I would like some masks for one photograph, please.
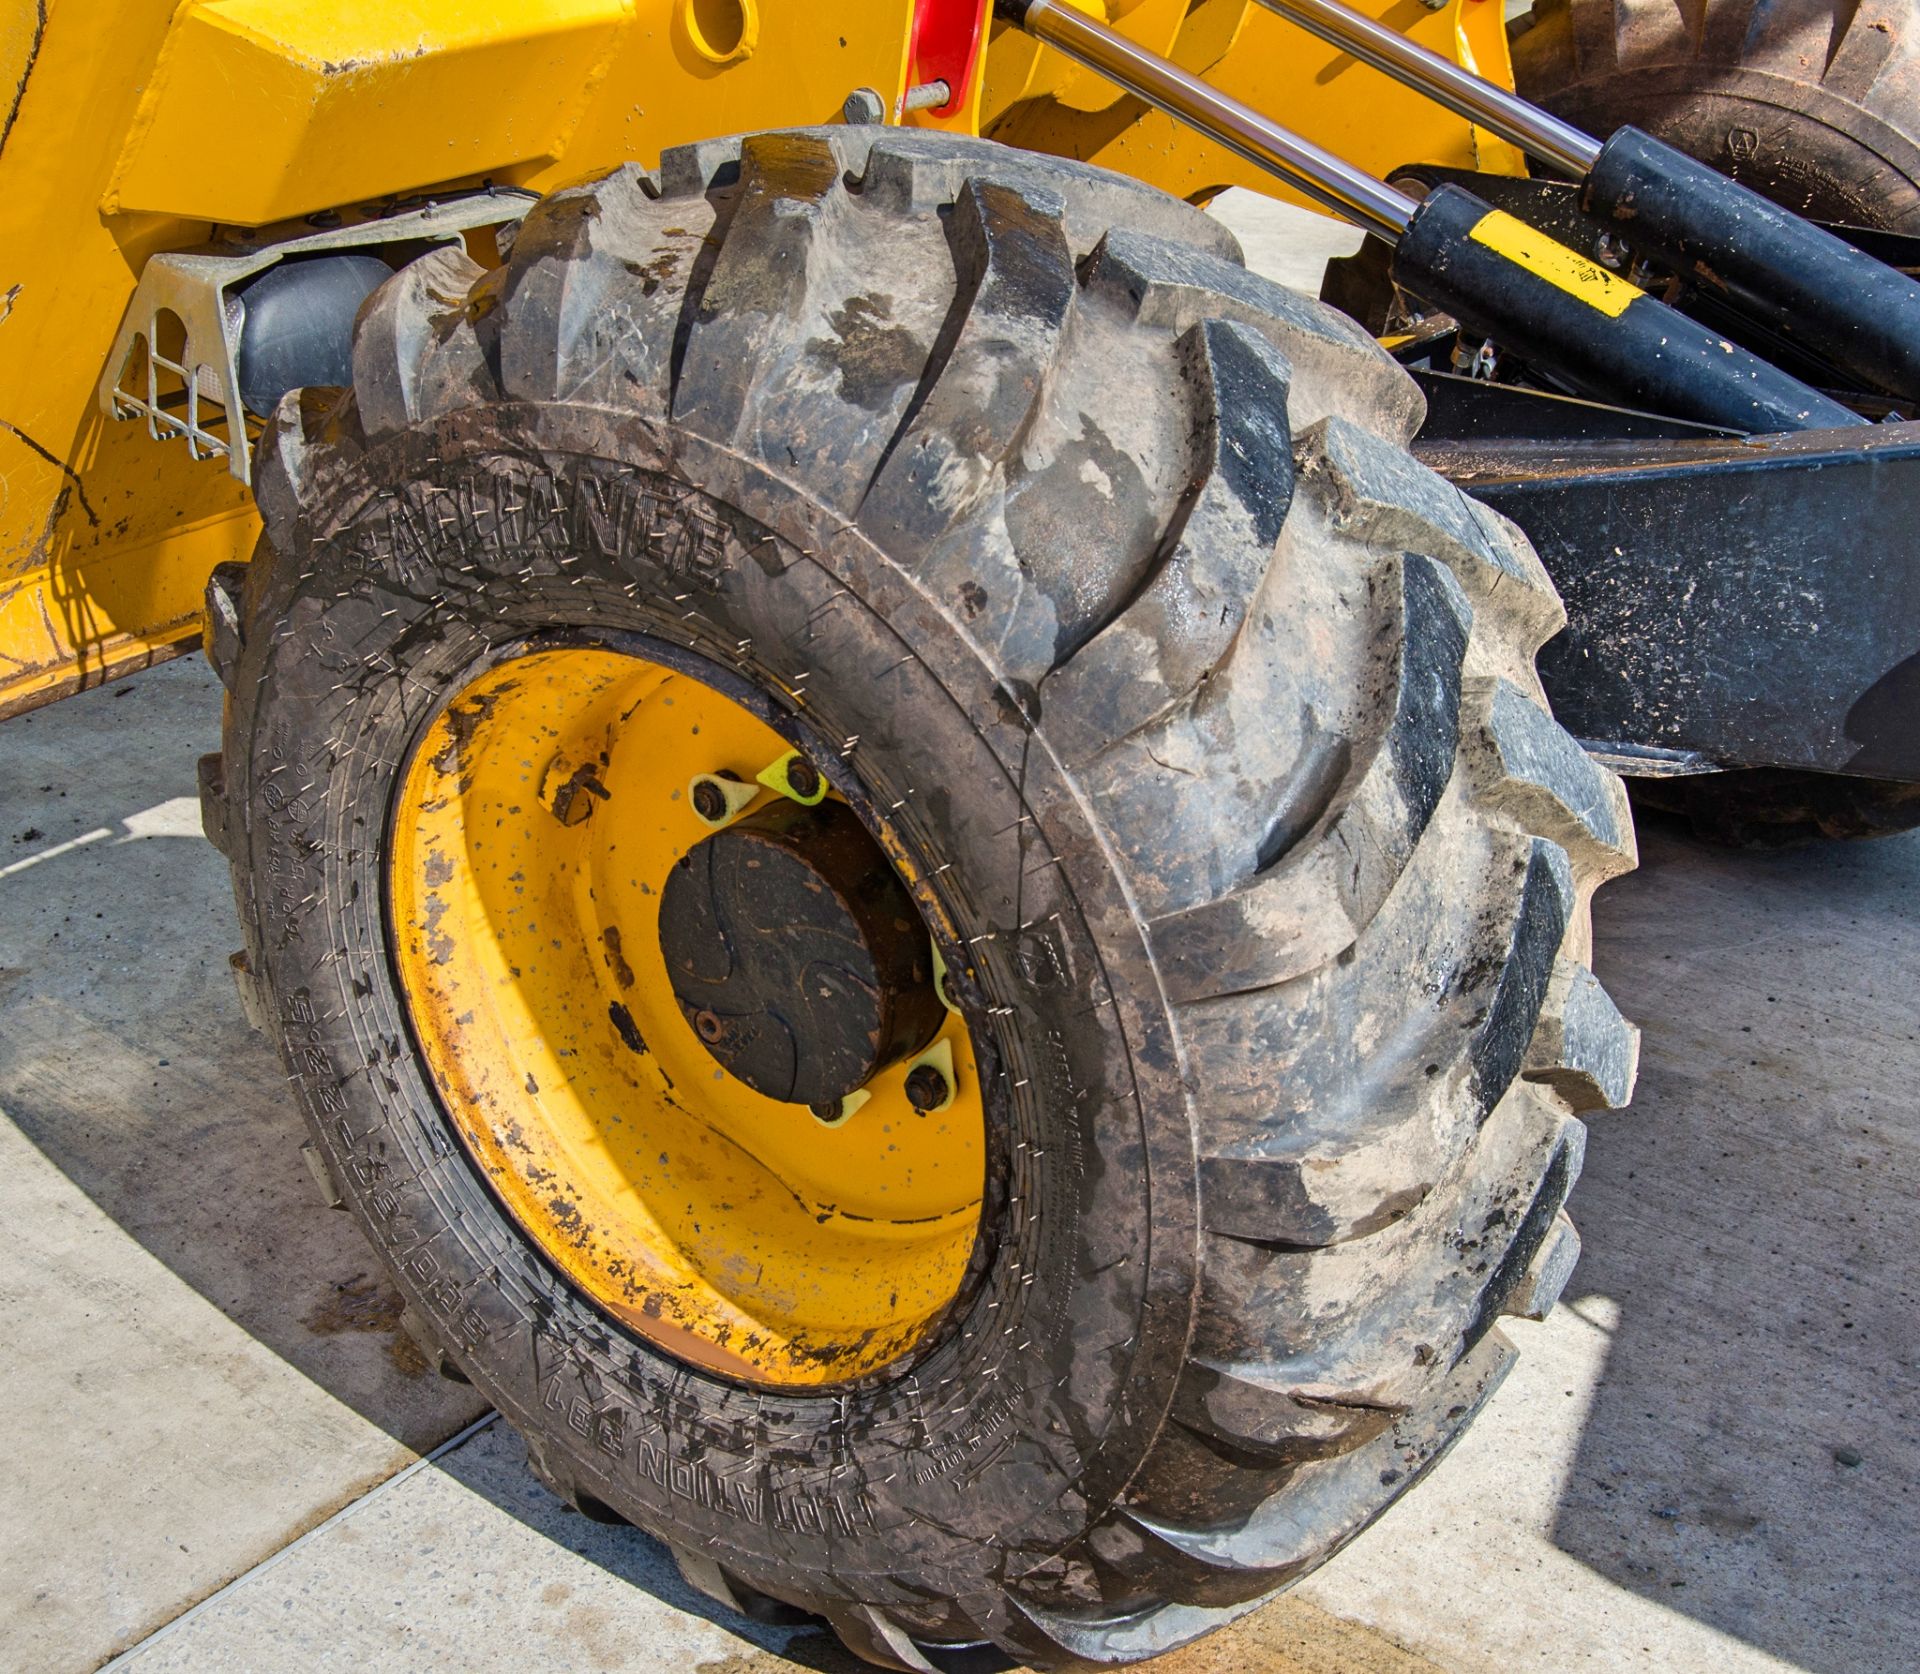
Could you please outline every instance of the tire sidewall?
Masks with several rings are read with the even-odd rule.
[[[1626,124],[1637,126],[1804,216],[1906,232],[1920,232],[1920,145],[1868,111],[1817,86],[1755,69],[1686,64],[1584,82],[1556,91],[1524,90],[1567,120],[1603,136]]]
[[[226,763],[246,825],[240,870],[252,958],[275,1008],[279,1043],[320,1145],[403,1289],[487,1396],[520,1427],[548,1475],[773,1591],[935,1610],[927,1596],[977,1600],[1013,1574],[1069,1599],[1079,1579],[1048,1556],[1071,1544],[1118,1496],[1162,1426],[1192,1322],[1197,1211],[1193,1139],[1174,1039],[1135,914],[1077,788],[1025,721],[1026,695],[1001,690],[962,629],[862,538],[827,518],[798,490],[724,449],[600,411],[502,407],[466,412],[371,450],[274,565],[254,615],[276,629],[246,651]],[[853,797],[871,797],[923,853],[936,833],[953,872],[935,893],[976,973],[959,979],[976,1039],[1001,1072],[985,1240],[974,1282],[937,1345],[907,1372],[829,1394],[745,1389],[693,1371],[601,1317],[519,1235],[481,1180],[424,1075],[394,973],[382,870],[394,800],[410,749],[448,700],[486,662],[553,631],[617,642],[636,633],[725,665],[734,647],[742,675],[809,671],[812,700],[772,716]]]

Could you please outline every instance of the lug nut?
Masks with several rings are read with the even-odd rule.
[[[886,114],[886,103],[877,91],[868,87],[860,87],[849,93],[843,103],[842,118],[847,125],[876,125],[884,122]]]
[[[818,794],[821,784],[819,772],[811,762],[802,756],[796,756],[788,762],[786,773],[788,783],[797,797],[803,800],[810,800]]]
[[[696,811],[702,818],[712,821],[719,821],[728,813],[727,800],[719,785],[708,779],[702,779],[695,784],[692,795],[693,805]]]
[[[950,1095],[948,1082],[937,1067],[923,1062],[911,1071],[905,1081],[905,1089],[909,1102],[915,1110],[925,1113],[938,1108],[946,1103]]]

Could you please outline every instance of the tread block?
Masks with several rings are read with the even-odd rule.
[[[210,844],[226,859],[233,860],[229,805],[226,794],[223,753],[217,750],[200,756],[195,767],[203,833]]]
[[[739,183],[742,136],[734,135],[702,140],[666,149],[662,152],[661,166],[653,188],[661,199],[679,199],[702,196],[710,192],[727,189]]]
[[[630,164],[590,184],[551,195],[528,214],[517,236],[501,289],[500,376],[503,390],[513,400],[565,400],[624,408],[658,420],[668,412],[673,345],[684,291],[701,260],[715,216],[713,206],[702,200],[656,203],[647,176]]]
[[[1519,913],[1511,933],[1493,999],[1469,1047],[1473,1086],[1482,1111],[1490,1111],[1520,1072],[1544,1006],[1559,949],[1573,921],[1576,905],[1574,880],[1566,854],[1557,844],[1534,838],[1527,863]]]
[[[1409,375],[1383,356],[1358,325],[1334,309],[1192,245],[1156,237],[1129,227],[1110,231],[1090,258],[1086,279],[1089,290],[1117,297],[1140,321],[1184,331],[1206,320],[1233,321],[1265,336],[1293,367],[1289,408],[1295,429],[1303,430],[1333,414],[1362,423],[1404,443],[1411,438],[1424,416],[1425,402]]]
[[[1578,744],[1530,695],[1504,680],[1481,678],[1468,681],[1465,706],[1480,747],[1475,754],[1481,801],[1509,813],[1523,825],[1581,853],[1595,882],[1631,869],[1637,854],[1626,788],[1618,776],[1595,763]]]
[[[332,1165],[318,1147],[309,1139],[301,1143],[300,1153],[323,1207],[338,1210],[346,1210],[345,1198],[334,1176]],[[405,1323],[404,1310],[401,1323]]]
[[[355,323],[352,354],[354,385],[362,430],[369,439],[402,432],[424,421],[462,407],[484,405],[499,400],[497,306],[504,273],[490,275],[462,249],[446,246],[420,257],[382,284],[362,307]]]
[[[779,133],[750,136],[740,147],[740,181],[730,215],[703,289],[687,293],[682,321],[686,339],[671,402],[674,421],[717,441],[732,442],[739,433],[760,368],[804,316],[809,296],[809,269],[816,243],[824,239],[834,218],[848,211],[838,161],[828,144],[814,135]]]
[[[857,524],[992,653],[1007,679],[1035,684],[1054,666],[1071,625],[1076,596],[1057,573],[1101,541],[1083,481],[1070,501],[1021,467],[1020,454],[1042,405],[1076,294],[1073,268],[1056,198],[1026,196],[1002,184],[968,180],[947,224],[958,286],[948,323],[933,348],[919,392],[859,507]],[[1074,477],[1087,462],[1063,452],[1056,460],[1057,472]],[[1069,510],[1064,524],[1043,515],[1048,505]],[[1078,575],[1101,582],[1101,568],[1081,565]],[[1109,592],[1103,588],[1088,612],[1107,609]]]
[[[875,206],[838,183],[809,212],[804,266],[752,365],[744,367],[731,445],[774,472],[803,480],[810,497],[829,514],[852,517],[931,376],[929,364],[952,320],[955,267],[945,224],[935,216],[884,221]],[[716,282],[730,283],[730,256],[758,234],[753,201],[744,201],[726,226],[687,339],[689,367],[715,334],[731,328],[709,318]],[[758,178],[752,142],[746,193]],[[683,372],[681,399],[691,400]]]
[[[968,181],[996,185],[1031,198],[1064,199],[1064,230],[1075,259],[1092,252],[1111,228],[1121,226],[1204,250],[1214,260],[1244,272],[1239,242],[1224,223],[1168,194],[1123,176],[1056,156],[1041,157],[1007,145],[956,146],[950,136],[886,127],[864,129],[870,147],[855,159],[849,146],[843,153],[849,168],[864,168],[863,192],[901,210],[929,211],[956,201]],[[828,133],[849,134],[856,130],[836,129]]]
[[[969,180],[954,205],[948,233],[958,280],[952,321],[927,370],[925,394],[881,466],[858,512],[859,525],[887,552],[908,565],[929,555],[944,534],[974,513],[989,496],[1005,493],[1005,468],[1039,400],[1076,288],[1057,198],[1028,198],[1006,186]]]
[[[847,1649],[867,1663],[909,1674],[937,1674],[934,1666],[902,1627],[873,1606],[861,1604],[828,1609],[827,1619]]]
[[[747,1614],[745,1605],[735,1591],[725,1571],[710,1557],[676,1543],[669,1543],[669,1549],[681,1577],[691,1589],[723,1608],[740,1615]]]
[[[1517,1292],[1580,1168],[1586,1130],[1524,1089],[1508,1100],[1447,1177],[1417,1208],[1381,1232],[1322,1250],[1270,1249],[1231,1239],[1210,1238],[1193,1353],[1211,1362],[1261,1366],[1261,1380],[1297,1399],[1411,1412],[1421,1405],[1435,1376],[1476,1343]]]
[[[1460,492],[1395,444],[1337,416],[1301,435],[1301,472],[1325,481],[1333,495],[1335,525],[1364,540],[1388,548],[1422,553],[1450,567],[1477,611],[1497,598],[1492,620],[1508,622],[1513,641],[1496,671],[1519,683],[1533,681],[1533,654],[1566,620],[1549,577],[1528,543],[1506,519]]]
[[[1526,1049],[1557,948],[1576,905],[1564,857],[1551,843],[1514,838],[1488,846],[1473,872],[1438,861],[1420,871],[1377,934],[1384,946],[1376,955],[1366,948],[1310,982],[1212,1005],[1189,1022],[1189,1050],[1205,1062],[1246,1067],[1214,1071],[1204,1095],[1210,1115],[1202,1137],[1202,1221],[1209,1232],[1276,1249],[1312,1250],[1367,1237],[1414,1213],[1467,1147],[1507,1087],[1497,1076]],[[1376,957],[1397,974],[1393,1003],[1402,1009],[1390,1034],[1379,1037]],[[1461,925],[1446,916],[1477,895],[1485,904]],[[1411,1007],[1406,994],[1429,994],[1427,1009]]]
[[[1324,833],[1269,827],[1266,845],[1283,851],[1242,886],[1217,899],[1153,921],[1153,942],[1173,998],[1183,1003],[1256,989],[1298,978],[1350,947],[1379,911],[1431,820],[1452,773],[1458,742],[1461,679],[1472,611],[1447,571],[1416,554],[1405,554],[1399,566],[1400,635],[1393,666],[1394,702],[1383,740]]]
[[[1273,552],[1292,500],[1293,458],[1286,408],[1290,366],[1265,337],[1242,325],[1211,320],[1188,331],[1178,344],[1193,405],[1195,489],[1163,541],[1151,578],[1118,615],[1044,680],[1041,693],[1055,747],[1071,760],[1090,756],[1159,714],[1203,680],[1236,638]]]
[[[1131,1663],[1172,1652],[1247,1615],[1265,1601],[1265,1594],[1234,1606],[1213,1608],[1185,1603],[1158,1603],[1104,1617],[1082,1618],[1052,1611],[1016,1597],[1015,1606],[1055,1651],[1094,1665]]]
[[[438,1376],[449,1381],[466,1384],[471,1381],[464,1370],[447,1351],[428,1320],[419,1310],[409,1304],[402,1308],[399,1321],[401,1328],[419,1351],[429,1366]],[[308,1153],[309,1167],[317,1159],[330,1176],[331,1168],[316,1147],[302,1147]]]
[[[1622,1017],[1611,998],[1591,971],[1574,961],[1557,960],[1536,1031],[1522,1068],[1526,1078],[1551,1086],[1576,1114],[1624,1107],[1630,1099],[1637,1074],[1641,1031]]]
[[[1584,1157],[1586,1127],[1578,1122],[1568,1122],[1546,1167],[1540,1173],[1534,1195],[1492,1277],[1486,1282],[1476,1316],[1465,1335],[1466,1343],[1477,1342],[1501,1313],[1540,1318],[1550,1309],[1571,1273],[1579,1251],[1579,1238],[1564,1213],[1564,1204],[1579,1175]]]
[[[1038,156],[1007,145],[897,127],[836,125],[788,130],[788,134],[827,146],[845,176],[856,180],[862,198],[902,217],[934,213],[958,201],[969,182],[999,186],[1031,198],[1059,200],[1066,185],[1065,231],[1075,260],[1091,252],[1111,227],[1121,226],[1197,247],[1237,267],[1243,259],[1238,241],[1224,222],[1167,194],[1125,176],[1056,156]],[[731,190],[740,180],[743,137],[733,135],[664,151],[659,177],[651,189],[661,198],[678,200]]]
[[[277,1019],[260,980],[253,970],[247,952],[243,949],[229,955],[228,966],[234,981],[243,1017],[251,1029],[263,1035],[274,1034]]]
[[[202,635],[202,648],[209,665],[228,691],[232,691],[243,646],[244,607],[243,592],[249,564],[238,561],[225,561],[213,567],[205,591],[205,619]]]
[[[1507,1300],[1503,1311],[1507,1314],[1535,1321],[1544,1321],[1556,1304],[1575,1268],[1581,1251],[1581,1241],[1572,1220],[1561,1210],[1556,1213],[1550,1230]]]
[[[1185,1527],[1158,1520],[1142,1509],[1132,1511],[1132,1520],[1196,1564],[1217,1571],[1258,1574],[1274,1587],[1304,1571],[1353,1535],[1390,1499],[1431,1468],[1489,1399],[1516,1357],[1504,1338],[1490,1334],[1460,1361],[1416,1409],[1401,1415],[1368,1442],[1341,1457],[1303,1465],[1269,1499],[1244,1520],[1218,1527]]]
[[[1190,1362],[1175,1397],[1174,1416],[1190,1430],[1271,1464],[1294,1465],[1347,1452],[1386,1429],[1396,1415],[1388,1409],[1302,1399],[1272,1382],[1262,1365],[1231,1365],[1197,1361]]]
[[[274,552],[288,555],[298,550],[307,508],[327,505],[334,496],[330,490],[356,468],[365,451],[354,399],[350,392],[306,387],[284,394],[256,444],[252,493]]]

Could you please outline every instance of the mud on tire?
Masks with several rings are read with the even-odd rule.
[[[251,966],[328,1167],[429,1331],[525,1434],[537,1469],[564,1493],[670,1541],[694,1584],[742,1608],[803,1607],[872,1661],[916,1670],[980,1643],[1041,1664],[1150,1656],[1238,1615],[1336,1550],[1433,1462],[1497,1383],[1510,1354],[1497,1320],[1550,1308],[1578,1247],[1561,1205],[1581,1164],[1580,1112],[1624,1101],[1636,1039],[1586,969],[1590,892],[1633,861],[1625,796],[1547,715],[1532,658],[1561,611],[1524,538],[1410,459],[1415,388],[1350,321],[1247,273],[1216,223],[1116,177],[967,140],[831,128],[699,146],[552,197],[532,213],[499,272],[441,252],[398,274],[362,312],[350,392],[307,391],[282,403],[257,465],[267,541],[230,606],[217,660],[232,697],[208,821],[232,860]],[[829,1393],[754,1389],[697,1374],[596,1314],[518,1235],[469,1164],[423,1075],[392,974],[379,868],[399,765],[467,668],[550,634],[644,643],[754,691],[833,782],[887,810],[967,955],[954,984],[997,1069],[979,1274],[950,1325],[907,1371]]]

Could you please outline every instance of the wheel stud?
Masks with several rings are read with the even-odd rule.
[[[950,1094],[948,1083],[941,1071],[931,1063],[921,1063],[910,1072],[905,1081],[905,1092],[914,1109],[923,1113],[938,1109],[948,1101]]]

